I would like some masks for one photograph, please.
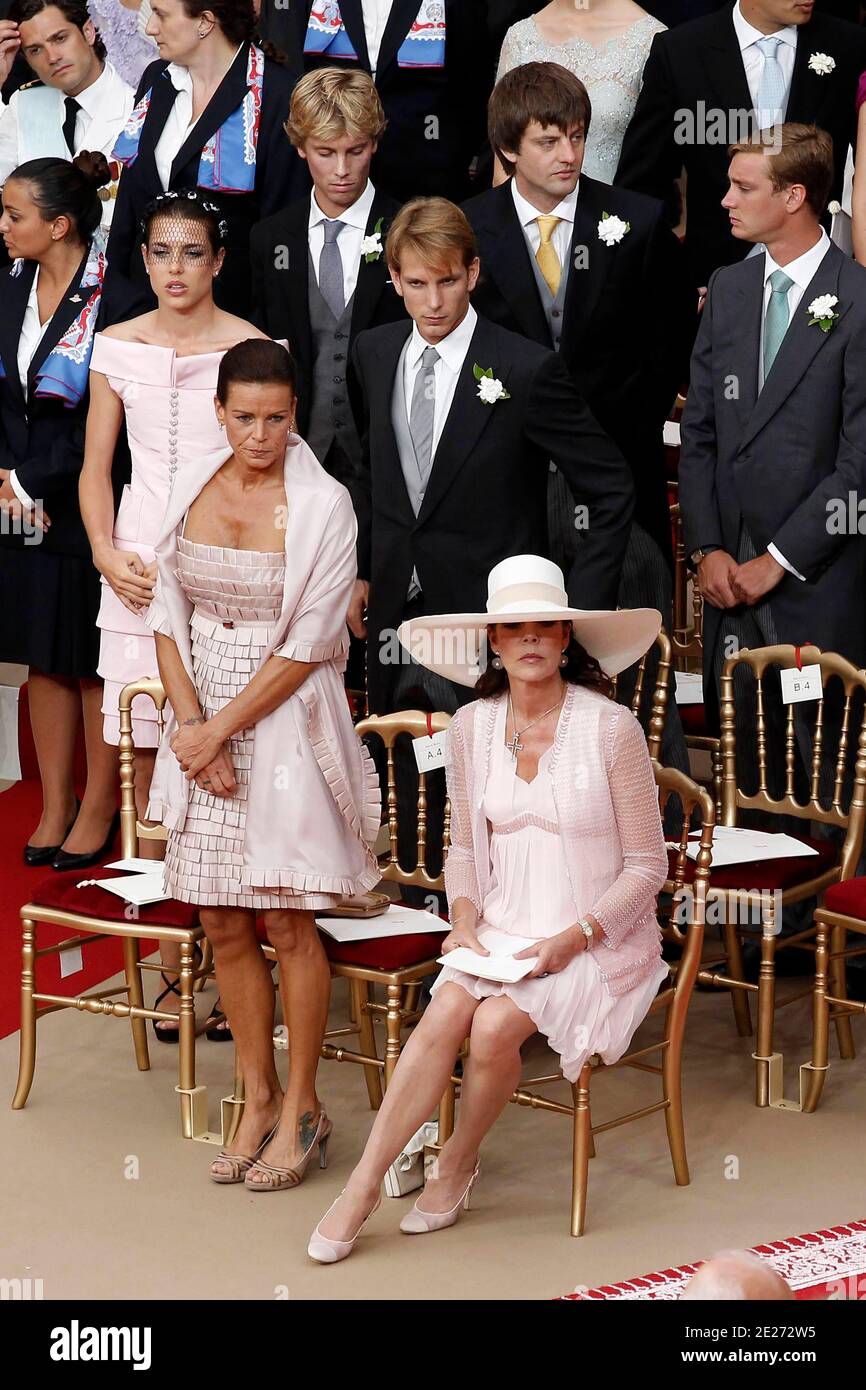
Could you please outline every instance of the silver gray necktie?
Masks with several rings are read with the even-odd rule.
[[[323,223],[324,243],[319,264],[319,288],[322,296],[336,319],[340,319],[345,308],[343,265],[337,239],[345,223],[338,220],[327,220]]]
[[[431,466],[435,408],[435,363],[440,359],[436,348],[426,347],[423,353],[421,362],[415,378],[410,413],[410,430],[422,484],[426,484]]]

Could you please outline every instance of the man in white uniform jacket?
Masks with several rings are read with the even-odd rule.
[[[31,159],[50,156],[70,159],[82,150],[101,151],[110,159],[111,150],[133,107],[134,93],[105,58],[105,48],[88,14],[85,0],[14,0],[9,19],[16,22],[22,52],[39,80],[21,87],[0,110],[0,185],[19,164]],[[109,227],[117,189],[118,165],[112,165],[112,183],[98,191],[104,203],[103,225]],[[14,58],[15,49],[0,52],[0,84],[4,81]]]

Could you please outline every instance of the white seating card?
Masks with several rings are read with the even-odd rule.
[[[704,703],[703,684],[703,678],[701,672],[687,672],[675,671],[675,701],[679,705]]]
[[[99,880],[93,879],[85,879],[78,882],[75,886],[79,888],[92,885],[102,888],[137,906],[142,906],[170,899],[171,895],[165,891],[162,865],[160,862],[157,872],[132,874],[124,878]]]
[[[814,856],[819,852],[790,835],[751,830],[747,828],[716,826],[713,833],[712,868],[716,869],[730,865],[773,859]],[[699,852],[699,837],[691,837],[686,853],[689,858],[696,859]],[[671,848],[679,848],[678,842],[668,842]]]
[[[339,943],[382,939],[398,935],[410,935],[431,932],[445,932],[449,930],[448,924],[435,914],[422,910],[392,904],[384,913],[374,918],[364,919],[329,916],[316,918],[317,926]]]
[[[512,954],[492,954],[486,957],[466,947],[460,947],[440,957],[438,962],[484,979],[505,983],[514,983],[530,974],[537,964],[537,957],[530,957],[520,960],[514,958],[516,953],[539,944],[537,939],[514,936]]]

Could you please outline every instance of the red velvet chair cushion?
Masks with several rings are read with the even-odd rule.
[[[79,913],[103,919],[107,922],[121,922],[129,920],[125,915],[125,910],[129,905],[121,898],[94,885],[79,889],[75,885],[85,879],[111,879],[125,877],[121,872],[101,868],[56,872],[40,881],[29,900],[38,906]],[[189,930],[198,924],[198,907],[171,899],[137,908],[138,920],[142,928],[168,926]]]
[[[856,877],[841,883],[833,885],[826,890],[823,906],[828,910],[852,917],[866,919],[866,877]]]
[[[706,721],[705,706],[701,704],[684,704],[678,706],[683,729],[686,736],[708,736]]]
[[[711,870],[711,886],[719,888],[774,891],[787,889],[823,874],[837,862],[837,849],[831,842],[804,836],[796,836],[801,842],[817,850],[817,855],[746,863]],[[669,874],[673,876],[677,855],[676,850],[668,849]],[[691,882],[694,877],[694,862],[689,860],[686,867],[686,881]]]

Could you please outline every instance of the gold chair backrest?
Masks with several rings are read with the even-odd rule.
[[[852,699],[859,690],[866,696],[866,671],[859,670],[837,653],[825,652],[811,645],[797,649],[794,645],[781,644],[754,649],[743,648],[725,661],[720,684],[721,756],[722,762],[721,823],[735,825],[737,809],[749,809],[795,816],[845,828],[847,833],[842,859],[844,877],[856,867],[849,862],[862,841],[866,803],[866,717],[861,719],[850,800],[847,806],[843,802],[845,783],[850,772],[849,751],[851,740]],[[808,802],[797,801],[794,789],[798,753],[794,704],[786,705],[785,732],[785,791],[782,799],[771,798],[767,785],[767,722],[765,712],[765,680],[770,667],[790,668],[796,666],[798,650],[802,664],[819,664],[825,693],[829,680],[838,679],[842,684],[844,698],[835,763],[831,805],[821,802],[821,768],[831,750],[827,748],[829,730],[825,724],[825,698],[799,705],[804,713],[815,711]],[[736,770],[736,734],[737,714],[734,697],[734,672],[742,664],[749,667],[755,678],[755,707],[759,782],[757,792],[750,795],[738,788]]]
[[[663,627],[652,646],[639,662],[635,685],[629,704],[632,712],[640,721],[644,729],[651,758],[659,761],[670,693],[671,675],[671,642]],[[649,655],[654,648],[658,648],[658,670],[648,709],[645,709],[646,668]],[[612,678],[613,698],[618,699],[618,678]]]
[[[677,769],[662,767],[656,764],[654,774],[659,793],[660,812],[663,818],[672,798],[680,802],[682,813],[682,828],[676,847],[676,856],[668,882],[672,900],[671,918],[662,932],[667,938],[686,945],[676,972],[676,992],[684,994],[686,1003],[699,968],[706,917],[706,907],[711,867],[713,834],[716,818],[715,805],[707,790]],[[687,856],[687,849],[695,843],[689,837],[699,832],[698,853],[694,861]],[[694,863],[693,881],[686,882],[687,869]],[[685,926],[684,932],[679,926],[680,918]]]
[[[676,503],[669,508],[674,530],[674,557],[675,561],[673,607],[673,627],[671,639],[674,663],[678,670],[702,670],[703,650],[702,632],[703,614],[703,602],[697,582],[692,582],[691,604],[689,600],[689,573],[686,561],[684,529],[680,504]]]
[[[371,734],[381,739],[387,753],[387,808],[390,850],[387,862],[380,866],[383,878],[402,885],[411,885],[428,888],[432,891],[444,891],[444,872],[434,876],[427,871],[427,777],[435,774],[419,773],[416,827],[418,862],[415,870],[406,870],[400,865],[398,855],[398,813],[394,757],[395,741],[402,735],[418,738],[428,734],[428,715],[420,710],[407,710],[380,716],[369,716],[355,724],[355,732],[361,738]],[[435,733],[448,729],[452,717],[443,711],[429,715],[429,727]],[[446,795],[443,840],[443,865],[450,841],[450,804]]]
[[[132,714],[132,704],[137,695],[149,696],[157,708],[160,733],[162,733],[164,718],[163,713],[167,697],[160,680],[155,677],[146,677],[129,683],[122,689],[119,699],[119,713],[120,733],[119,748],[121,844],[123,858],[136,857],[140,839],[167,840],[167,830],[163,825],[148,826],[138,820],[135,799],[135,767]]]

